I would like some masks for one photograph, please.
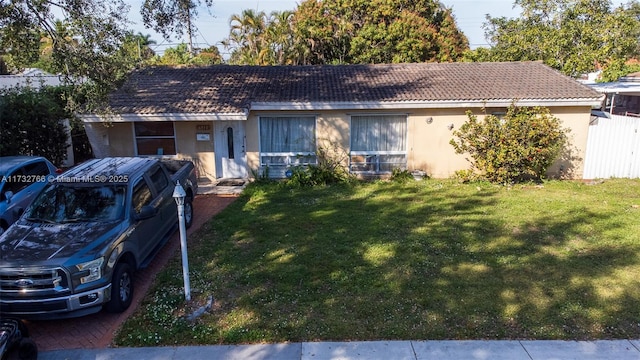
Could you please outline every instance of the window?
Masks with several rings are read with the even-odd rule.
[[[316,163],[315,146],[315,117],[311,116],[305,117],[260,117],[260,160],[262,166],[280,166],[284,168],[291,165],[307,165]]]
[[[405,115],[370,115],[366,116],[351,116],[351,134],[350,171],[358,173],[389,173],[395,168],[406,169],[407,156],[406,147],[407,120]]]
[[[141,209],[146,205],[150,205],[152,198],[152,194],[150,189],[146,182],[143,180],[136,184],[133,190],[132,199],[132,204],[136,213],[140,213]]]
[[[135,122],[134,125],[137,150],[137,155],[175,155],[176,153],[174,125],[173,122]]]
[[[169,182],[166,175],[162,170],[160,167],[156,167],[152,174],[151,173],[150,178],[155,187],[158,192],[159,193],[166,188]]]
[[[24,168],[24,173],[27,175],[31,175],[44,176],[49,175],[49,169],[47,165],[44,161],[39,161],[29,164],[27,164]]]
[[[70,222],[93,222],[112,221],[121,219],[124,212],[126,187],[122,185],[79,186],[55,183],[49,186],[34,200],[33,204],[29,209],[26,217],[37,219],[36,221],[61,223]]]
[[[228,126],[227,131],[227,142],[228,158],[230,159],[234,159],[235,155],[234,154],[234,139],[233,128]]]
[[[17,181],[6,182],[3,192],[10,191],[15,194],[42,178],[49,174],[49,169],[46,163],[42,161],[38,161],[27,165],[26,165],[18,169],[9,176],[13,176]]]

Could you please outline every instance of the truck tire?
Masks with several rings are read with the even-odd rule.
[[[37,360],[38,352],[37,346],[35,342],[31,339],[26,337],[20,340],[18,351],[18,356],[20,360]]]
[[[120,313],[125,311],[131,304],[134,290],[133,279],[133,274],[131,266],[125,262],[121,262],[116,265],[112,279],[111,296],[111,300],[107,303],[105,307],[108,312],[115,313]]]
[[[184,208],[185,228],[190,228],[193,222],[193,218],[194,212],[193,208],[192,199],[190,196],[185,199]]]

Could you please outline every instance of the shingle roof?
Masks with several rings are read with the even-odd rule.
[[[123,114],[200,113],[241,113],[256,103],[382,103],[459,101],[466,102],[524,99],[549,100],[564,99],[596,100],[601,96],[597,92],[538,62],[505,62],[499,63],[426,63],[365,65],[279,66],[242,66],[222,65],[194,68],[160,67],[147,68],[133,73],[125,85],[110,97],[110,106],[115,112]]]

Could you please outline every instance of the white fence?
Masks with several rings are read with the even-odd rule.
[[[593,118],[589,127],[583,179],[612,178],[640,178],[640,135],[639,131],[640,125],[640,118],[613,115],[609,118],[605,117]]]

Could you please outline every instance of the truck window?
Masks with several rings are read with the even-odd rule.
[[[25,175],[30,175],[45,176],[49,174],[49,169],[46,163],[42,161],[38,161],[36,162],[31,164],[25,165],[24,170]]]
[[[27,210],[26,217],[33,221],[58,223],[77,222],[112,221],[120,219],[124,211],[126,187],[122,185],[101,184],[88,186],[84,185],[76,186],[72,184],[57,183],[49,186],[33,201],[33,205]]]
[[[10,174],[11,181],[7,183],[3,192],[11,191],[15,194],[37,181],[43,181],[45,176],[49,174],[48,168],[45,162],[39,161],[34,163],[28,164],[16,170],[14,173]]]
[[[152,194],[150,189],[146,182],[147,181],[142,180],[135,185],[133,191],[132,202],[135,212],[139,213],[143,206],[150,204],[152,198]]]
[[[161,192],[166,188],[167,184],[168,186],[169,181],[164,171],[163,172],[161,167],[156,167],[153,171],[150,177],[151,180],[159,194]]]

